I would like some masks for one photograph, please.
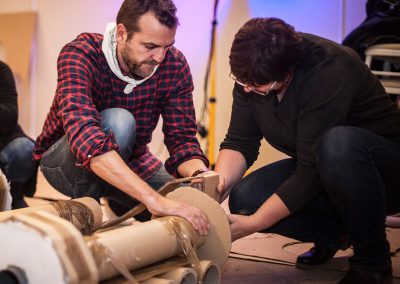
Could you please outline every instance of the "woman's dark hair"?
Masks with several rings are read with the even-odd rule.
[[[292,27],[281,20],[276,18],[254,18],[245,23],[236,34],[231,48],[231,52],[229,57],[230,61],[231,72],[236,78],[244,83],[259,86],[274,81],[283,81],[286,77],[294,68],[300,58],[302,38]]]
[[[116,19],[117,24],[122,23],[128,31],[128,40],[135,32],[139,32],[140,30],[138,23],[139,18],[144,14],[150,11],[152,11],[159,22],[163,25],[167,26],[168,28],[172,28],[176,27],[179,23],[176,13],[177,10],[175,5],[172,0],[125,0],[121,6]]]

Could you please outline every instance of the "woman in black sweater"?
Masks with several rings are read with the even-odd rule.
[[[37,162],[33,161],[32,155],[34,144],[32,140],[25,135],[18,123],[18,113],[17,94],[15,82],[12,72],[7,64],[0,61],[0,168],[10,182],[12,199],[12,209],[22,208],[28,206],[23,199],[24,195],[33,196],[36,186]]]
[[[400,164],[400,111],[387,94],[381,84],[353,50],[317,36],[294,31],[293,27],[278,19],[251,19],[236,34],[230,54],[231,76],[235,81],[232,114],[228,132],[221,146],[215,169],[220,174],[221,180],[218,190],[226,197],[230,192],[229,206],[233,215],[229,216],[233,238],[236,239],[258,231],[276,233],[307,242],[314,242],[315,246],[308,252],[298,257],[296,266],[300,268],[312,268],[330,260],[347,239],[354,248],[354,256],[350,258],[350,269],[340,283],[391,283],[392,273],[389,245],[385,232],[385,214],[400,212],[400,180],[397,175]],[[260,142],[264,138],[275,148],[291,157],[263,167],[242,179],[245,172],[257,158]]]

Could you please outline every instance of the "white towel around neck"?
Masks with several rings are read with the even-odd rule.
[[[120,79],[128,83],[125,88],[124,91],[125,94],[128,94],[132,92],[133,88],[139,85],[148,79],[157,71],[158,65],[156,65],[151,75],[139,81],[124,75],[123,75],[119,66],[116,54],[116,46],[117,48],[116,39],[116,22],[111,22],[113,23],[108,23],[105,31],[102,46],[102,50],[105,56],[109,66],[113,73]]]

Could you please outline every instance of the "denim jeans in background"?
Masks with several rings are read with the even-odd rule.
[[[56,189],[62,193],[73,198],[89,196],[99,201],[100,197],[105,197],[111,200],[112,209],[119,215],[123,213],[138,204],[138,201],[112,186],[86,169],[75,166],[76,160],[70,149],[66,136],[63,136],[45,152],[41,160],[40,165],[42,171],[48,182]],[[125,162],[130,158],[136,139],[136,123],[135,119],[131,113],[124,109],[118,108],[111,108],[101,112],[101,122],[106,133],[112,130],[114,134],[116,142],[120,149],[120,155]],[[165,170],[162,166],[158,173],[152,177],[146,182],[156,190],[160,188],[167,181],[173,179]]]
[[[338,241],[341,234],[345,232],[354,249],[354,256],[350,258],[350,267],[357,269],[385,269],[391,265],[390,253],[385,231],[385,215],[400,212],[400,180],[398,173],[400,166],[400,139],[391,141],[369,131],[353,127],[341,126],[329,130],[322,138],[319,144],[317,155],[317,168],[323,187],[323,191],[303,208],[264,231],[278,234],[307,242],[311,242],[331,245]],[[237,185],[232,189],[229,202],[231,213],[248,215],[253,214],[277,189],[291,174],[295,169],[297,162],[293,159],[286,159],[263,167],[247,176]]]
[[[37,162],[33,161],[33,156],[34,142],[30,139],[26,137],[19,137],[9,142],[0,152],[0,166],[5,175],[10,182],[23,184],[31,179],[36,173],[37,166]]]

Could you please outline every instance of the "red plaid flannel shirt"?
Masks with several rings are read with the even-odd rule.
[[[50,111],[47,116],[42,132],[37,139],[34,154],[34,159],[40,159],[44,152],[62,136],[67,135],[71,149],[77,160],[77,166],[89,168],[89,162],[91,157],[103,154],[111,150],[119,150],[112,133],[106,134],[102,128],[100,120],[99,112],[105,109],[118,107],[126,109],[132,113],[136,120],[137,134],[132,157],[128,163],[130,168],[145,180],[155,174],[161,166],[161,162],[149,151],[148,145],[152,138],[152,133],[161,115],[163,119],[164,142],[168,149],[170,155],[165,164],[167,171],[175,176],[179,176],[176,170],[178,165],[183,162],[194,158],[201,159],[208,165],[208,161],[201,150],[195,135],[197,130],[192,98],[193,84],[189,67],[182,53],[173,47],[167,52],[165,58],[152,77],[133,89],[132,93],[125,95],[123,91],[127,83],[115,76],[109,67],[101,47],[103,35],[84,33],[68,44],[61,51],[57,61],[58,77],[58,82],[55,96]]]

